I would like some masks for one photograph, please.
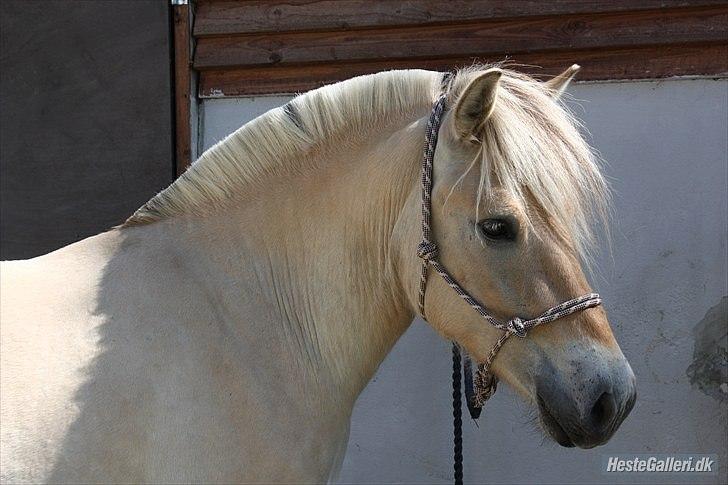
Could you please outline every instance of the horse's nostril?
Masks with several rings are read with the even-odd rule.
[[[608,427],[613,420],[617,412],[617,404],[613,394],[605,391],[596,401],[591,411],[591,415],[592,423],[598,428]]]

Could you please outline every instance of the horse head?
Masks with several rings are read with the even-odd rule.
[[[483,362],[504,332],[486,323],[474,303],[464,304],[462,292],[485,305],[488,315],[503,322],[533,319],[549,308],[592,292],[583,268],[589,261],[590,248],[597,243],[594,227],[607,220],[610,193],[592,151],[579,133],[578,124],[557,100],[579,67],[575,66],[545,84],[520,74],[498,68],[460,72],[450,84],[446,99],[449,109],[443,114],[434,155],[430,206],[421,212],[431,214],[432,232],[424,241],[437,251],[437,262],[450,273],[444,278],[428,276],[426,298],[419,305],[428,322],[443,335],[461,345],[475,361]],[[494,359],[490,370],[538,407],[543,428],[561,445],[590,448],[607,442],[635,403],[635,377],[613,335],[603,307],[586,308],[530,330],[525,338],[509,338]],[[409,280],[417,279],[412,241],[417,239],[419,228],[411,224],[400,224],[400,248]],[[414,190],[402,217],[419,220],[419,192]],[[414,309],[418,307],[414,288],[409,296]],[[427,260],[433,254],[419,254]]]

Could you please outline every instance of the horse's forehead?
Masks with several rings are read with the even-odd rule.
[[[488,186],[482,186],[483,182],[480,177],[479,167],[475,166],[463,178],[466,168],[459,172],[456,170],[453,177],[441,178],[439,183],[435,183],[434,199],[446,205],[456,205],[475,214],[478,197],[480,196],[479,210],[487,209],[488,213],[505,216],[512,216],[518,219],[526,219],[531,210],[526,204],[525,200],[515,196],[501,186],[493,177]]]

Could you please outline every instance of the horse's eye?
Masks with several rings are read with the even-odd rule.
[[[515,237],[515,232],[509,221],[502,219],[486,219],[479,224],[480,229],[487,238],[494,240],[513,240]]]

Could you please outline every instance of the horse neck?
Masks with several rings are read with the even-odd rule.
[[[225,293],[238,308],[227,314],[256,315],[253,319],[242,317],[231,326],[260,325],[261,318],[266,323],[252,333],[278,341],[277,352],[284,354],[299,374],[294,378],[334,386],[338,395],[348,396],[352,404],[396,341],[411,323],[413,313],[398,277],[398,248],[393,246],[392,234],[408,198],[417,187],[423,122],[401,121],[393,132],[391,126],[386,135],[370,133],[366,138],[384,141],[345,144],[345,149],[325,155],[318,161],[316,169],[287,179],[273,180],[248,199],[196,223],[182,222],[178,226],[194,233],[196,260],[206,266],[207,277],[220,278],[215,291]],[[239,266],[229,262],[242,261]]]

